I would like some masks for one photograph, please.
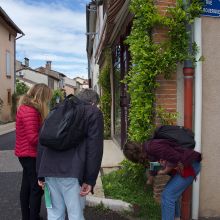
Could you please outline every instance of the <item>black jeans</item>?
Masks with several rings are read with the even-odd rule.
[[[23,170],[22,182],[21,186],[20,195],[21,210],[22,214],[22,220],[38,220],[40,219],[39,212],[40,214],[41,200],[43,194],[43,190],[38,186],[36,168],[36,158],[28,157],[19,157],[19,160],[22,166]]]

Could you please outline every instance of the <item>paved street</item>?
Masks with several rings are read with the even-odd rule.
[[[20,206],[19,199],[19,194],[21,179],[21,167],[17,159],[14,155],[15,136],[15,132],[11,132],[11,133],[0,135],[0,200],[1,198],[0,205],[0,220],[21,220]],[[99,211],[90,208],[86,208],[85,213],[86,220],[126,220],[126,218],[120,217],[117,213],[113,212],[107,212]],[[41,216],[46,220],[46,210],[42,202]]]
[[[0,148],[1,152],[3,150],[12,150],[14,148],[15,142],[15,132],[11,132],[3,135],[0,135]]]
[[[0,213],[0,219],[3,220],[19,220],[21,219],[19,199],[19,193],[21,178],[21,168],[16,157],[14,155],[14,151],[13,151],[15,143],[15,132],[10,132],[12,133],[5,134],[0,136],[0,199],[1,197],[0,208],[1,212]]]

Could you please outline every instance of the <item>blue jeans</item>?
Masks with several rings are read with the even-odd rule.
[[[180,197],[187,187],[191,185],[194,179],[195,178],[191,176],[186,178],[181,177],[178,173],[173,177],[172,177],[165,187],[165,188],[162,193],[161,201],[162,215],[162,220],[174,220],[175,217],[180,217]],[[201,166],[199,162],[194,162],[192,165],[196,174],[197,175],[200,171]]]
[[[79,193],[80,193],[80,186],[77,178],[64,178],[46,177],[45,180],[50,192],[52,205],[52,208],[47,208],[48,220],[65,220],[65,211],[67,208],[68,219],[71,220],[84,220],[83,212],[85,201],[85,197],[81,197]]]

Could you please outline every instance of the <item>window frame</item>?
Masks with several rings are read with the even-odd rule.
[[[10,78],[11,76],[11,54],[9,50],[6,50],[6,76]]]

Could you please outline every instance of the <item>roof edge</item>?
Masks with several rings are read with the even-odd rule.
[[[2,8],[1,6],[0,8],[0,16],[4,19],[7,24],[13,28],[16,32],[20,34],[25,35],[23,32],[12,20]]]

